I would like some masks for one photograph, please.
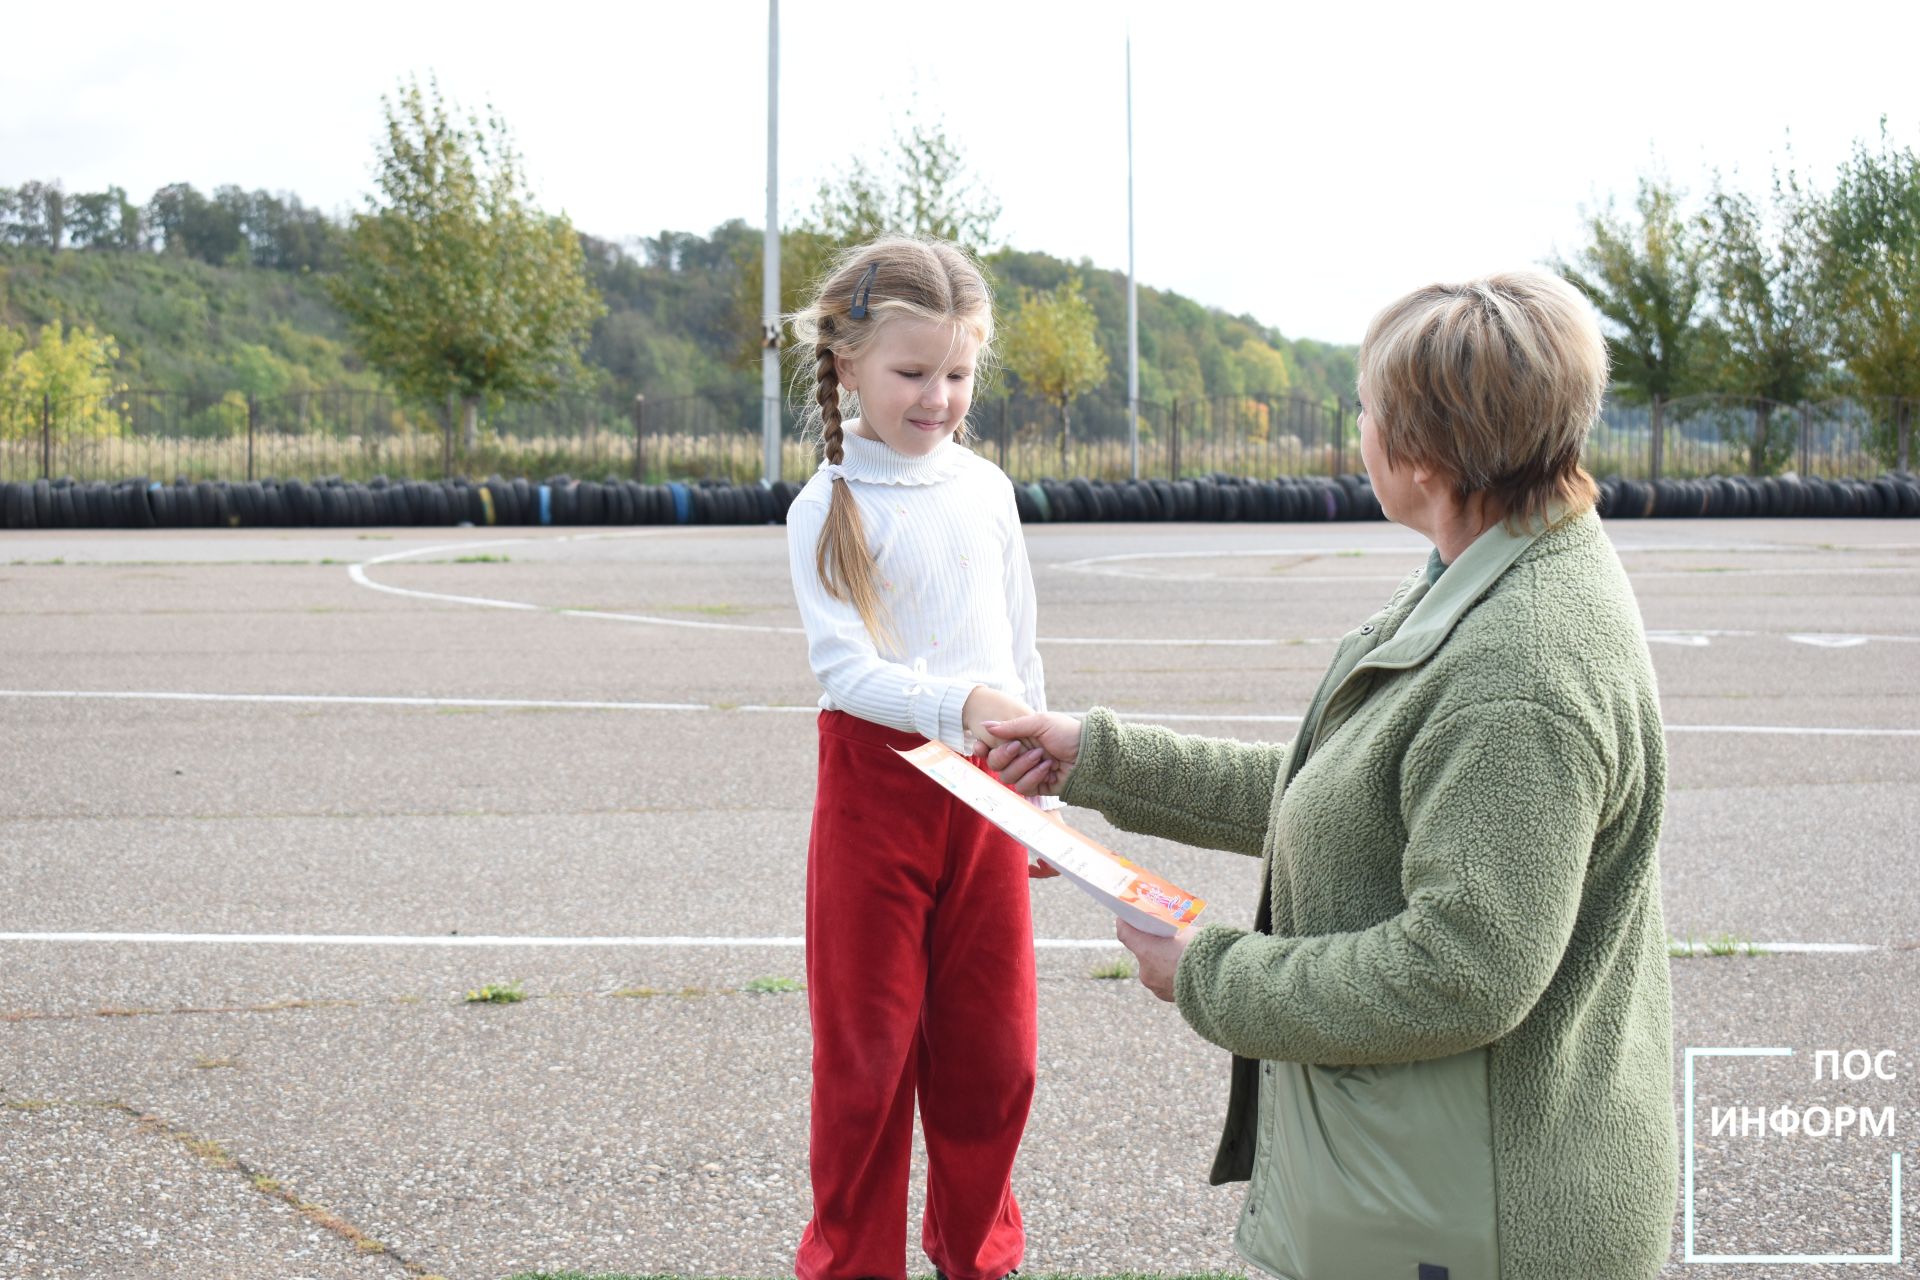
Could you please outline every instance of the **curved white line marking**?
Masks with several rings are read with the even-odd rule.
[[[804,628],[758,624],[720,623],[633,613],[552,607],[517,601],[402,588],[373,580],[366,572],[368,567],[447,551],[538,542],[544,544],[612,537],[660,535],[683,531],[676,526],[621,534],[565,536],[548,539],[512,538],[431,546],[388,554],[347,566],[350,579],[360,586],[404,597],[480,607],[561,614],[568,616],[706,630],[805,636]],[[1290,642],[1271,638],[1226,639],[1039,637],[1037,642],[1047,644],[1146,647],[1274,647]],[[1339,643],[1335,639],[1305,641],[1316,644]]]
[[[347,566],[351,581],[370,589],[405,597],[474,606],[704,630],[805,636],[802,627],[714,622],[622,612],[541,606],[527,602],[402,588],[374,581],[365,571],[369,567],[443,552],[538,542],[544,544],[665,535],[693,531],[675,526],[538,539],[522,537],[437,545],[394,552]],[[1040,636],[1037,643],[1056,645],[1171,648],[1254,648],[1338,644],[1341,637],[1293,639],[1266,637],[1236,638],[1136,638]],[[1208,556],[1253,556],[1399,552],[1399,548],[1321,548],[1292,551],[1183,551],[1128,553],[1053,564],[1052,568],[1099,573],[1081,567],[1122,560],[1190,558]],[[1653,630],[1646,632],[1649,642],[1696,648],[1707,647],[1711,636],[1749,637],[1776,634],[1741,630]],[[1199,575],[1186,581],[1323,583],[1398,582],[1405,576],[1326,576],[1257,578]],[[1920,636],[1822,637],[1794,634],[1785,637],[1803,644],[1829,648],[1855,647],[1869,641],[1920,642]],[[1920,573],[1918,565],[1914,570],[1734,570],[1734,574],[1791,573]],[[1182,581],[1165,575],[1113,571],[1104,575],[1162,582]],[[1727,576],[1720,573],[1698,575],[1682,572],[1632,576]]]
[[[374,581],[364,572],[368,567],[456,549],[523,544],[536,541],[547,544],[587,539],[565,535],[550,539],[514,538],[456,544],[446,544],[392,553],[348,566],[349,577],[359,585],[399,596],[484,607],[538,612],[704,630],[805,635],[804,628],[715,622],[605,611],[549,607],[525,602],[400,588]],[[662,528],[635,532],[629,536],[659,536],[672,530]]]

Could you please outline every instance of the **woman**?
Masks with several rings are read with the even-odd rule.
[[[1633,592],[1592,508],[1596,488],[1578,460],[1606,383],[1606,352],[1590,309],[1566,283],[1535,273],[1418,289],[1376,316],[1359,351],[1361,453],[1385,514],[1434,542],[1429,561],[1341,643],[1291,745],[1246,744],[1121,723],[1112,712],[1032,716],[985,726],[1001,742],[989,764],[1018,789],[1097,809],[1120,828],[1262,857],[1264,875],[1254,930],[1212,925],[1163,940],[1119,925],[1147,986],[1234,1057],[1232,1097],[1211,1181],[1251,1180],[1235,1243],[1251,1262],[1287,1280],[1550,1280],[1653,1276],[1669,1253],[1676,1184],[1668,962],[1656,856],[1665,789],[1665,751],[1653,673]]]

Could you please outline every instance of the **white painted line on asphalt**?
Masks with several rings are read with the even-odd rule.
[[[1721,733],[1743,735],[1905,737],[1920,737],[1920,729],[1900,728],[1855,728],[1800,726],[1709,725],[1685,725],[1667,724],[1663,727],[1670,733]]]
[[[1265,558],[1269,559],[1347,557],[1382,554],[1422,555],[1431,548],[1426,543],[1408,545],[1253,549],[1249,550],[1191,550],[1121,553],[1051,563],[1048,568],[1074,573],[1158,582],[1329,584],[1400,582],[1406,575],[1337,575],[1293,574],[1282,571],[1264,575],[1190,574],[1146,572],[1115,567],[1133,562],[1191,559]],[[1724,568],[1661,570],[1626,569],[1633,580],[1727,576],[1920,574],[1920,564],[1912,567]],[[1619,552],[1680,551],[1708,554],[1818,552],[1826,548],[1782,546],[1692,546],[1678,544],[1646,547],[1616,547]],[[1889,549],[1878,547],[1848,548],[1866,551]]]
[[[801,948],[805,943],[804,936],[597,936],[269,934],[250,933],[103,932],[0,932],[0,943],[104,943],[158,945],[230,945],[479,948],[590,948],[595,947],[685,949],[705,948],[722,949]],[[1889,950],[1882,944],[1830,942],[1753,942],[1750,947],[1761,952],[1827,954],[1860,954]],[[1035,938],[1035,949],[1062,950],[1120,947],[1116,939]],[[1708,955],[1706,943],[1691,944],[1696,952]]]
[[[1875,952],[1889,949],[1880,945],[1871,944],[1817,942],[1757,942],[1750,945],[1757,950],[1775,952],[1821,954],[1851,954]]]
[[[396,935],[196,933],[140,932],[0,932],[0,942],[37,942],[214,945],[326,945],[331,946],[471,948],[475,947],[634,948],[803,948],[804,936],[727,937],[723,936],[614,936]],[[1119,947],[1117,939],[1034,939],[1036,949],[1077,949]]]
[[[36,690],[0,690],[0,698],[70,700],[167,701],[233,703],[349,705],[428,707],[468,707],[508,709],[598,710],[698,713],[750,713],[807,714],[819,711],[816,704],[745,704],[734,706],[699,703],[353,695],[220,693],[165,691]],[[1669,733],[1717,733],[1806,736],[1920,737],[1920,729],[1853,727],[1666,724]],[[1153,722],[1289,724],[1302,721],[1299,715],[1208,712],[1118,711],[1120,719]],[[1066,714],[1085,715],[1084,709]]]
[[[1920,563],[1910,567],[1879,566],[1802,568],[1716,568],[1692,570],[1627,571],[1629,578],[1635,581],[1651,579],[1683,579],[1706,580],[1717,578],[1754,576],[1872,576],[1920,574]]]

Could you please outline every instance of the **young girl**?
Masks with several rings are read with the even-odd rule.
[[[928,1152],[929,1184],[921,1243],[945,1280],[1000,1280],[1021,1265],[1025,1235],[1009,1178],[1034,1089],[1036,1066],[1035,978],[1025,850],[893,754],[936,738],[964,754],[996,742],[982,725],[1045,707],[1032,580],[1010,481],[996,466],[961,446],[976,372],[994,335],[990,294],[979,268],[962,250],[944,242],[887,236],[844,254],[792,325],[811,376],[825,460],[788,511],[789,561],[814,673],[821,683],[817,790],[808,856],[806,962],[813,1045],[810,1157],[815,1214],[801,1237],[794,1271],[800,1280],[904,1280],[908,1178],[916,1096]]]

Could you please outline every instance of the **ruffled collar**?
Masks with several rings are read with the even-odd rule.
[[[936,484],[956,476],[972,456],[971,451],[949,439],[925,456],[909,456],[897,452],[883,442],[859,436],[847,431],[842,434],[843,460],[840,471],[850,480],[881,484],[920,486]],[[830,470],[830,464],[822,461],[821,470]]]

